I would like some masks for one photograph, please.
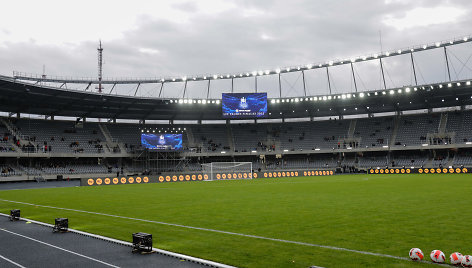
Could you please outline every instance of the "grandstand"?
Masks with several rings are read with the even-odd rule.
[[[340,93],[330,93],[307,95],[307,84],[303,84],[304,95],[286,97],[280,79],[282,75],[295,72],[301,73],[326,70],[347,64],[352,65],[352,77],[356,76],[354,65],[360,62],[374,62],[404,55],[414,57],[417,53],[442,48],[447,53],[453,46],[470,45],[471,38],[465,37],[452,40],[344,60],[257,72],[209,76],[205,75],[151,79],[101,79],[76,79],[30,75],[15,72],[13,77],[0,76],[0,103],[1,107],[0,132],[3,136],[0,142],[0,161],[2,181],[17,180],[31,180],[38,176],[53,180],[60,176],[71,179],[101,176],[143,174],[164,174],[168,172],[185,172],[190,174],[202,171],[202,164],[221,161],[252,162],[254,171],[326,169],[339,172],[364,172],[371,168],[399,167],[422,167],[426,168],[472,166],[471,154],[472,140],[472,110],[471,81],[458,76],[455,81],[447,64],[448,78],[443,82],[419,84],[414,72],[414,84],[388,89],[383,76],[384,88],[359,91],[354,78],[355,91]],[[225,118],[222,114],[222,98],[209,98],[211,80],[231,80],[231,86],[234,79],[255,79],[257,89],[258,76],[279,77],[279,96],[270,95],[267,101],[267,113],[264,118]],[[165,134],[182,134],[182,142],[180,150],[148,150],[142,147],[140,134]],[[183,96],[150,98],[136,95],[141,84],[160,85],[159,97],[166,86],[173,83],[185,83]],[[190,98],[186,95],[187,83],[208,81],[207,98]],[[112,94],[114,87],[136,84],[135,96]],[[88,91],[89,86],[98,83],[112,86],[110,93],[96,93]]]

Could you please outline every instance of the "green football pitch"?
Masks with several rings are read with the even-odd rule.
[[[472,202],[472,176],[468,174],[428,174],[377,175],[353,175],[202,182],[195,182],[60,188],[0,191],[0,212],[8,214],[10,209],[21,209],[21,216],[52,224],[57,217],[67,217],[71,228],[128,241],[134,232],[144,232],[153,234],[154,247],[241,267],[308,267],[313,265],[325,267],[395,267],[436,266],[428,263],[415,263],[406,259],[393,258],[394,256],[408,258],[409,249],[416,246],[424,251],[426,261],[433,249],[442,249],[448,259],[450,253],[457,251],[463,254],[472,254],[472,241],[468,238],[472,225],[472,216],[468,210]],[[25,202],[30,204],[11,203],[4,200]],[[369,255],[369,253],[385,254],[390,256]]]

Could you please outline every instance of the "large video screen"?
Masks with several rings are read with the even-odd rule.
[[[141,133],[141,143],[144,148],[158,150],[177,150],[182,149],[182,134],[157,134]]]
[[[225,118],[261,118],[267,116],[267,93],[222,93],[222,116]]]

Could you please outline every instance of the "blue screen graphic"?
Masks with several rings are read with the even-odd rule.
[[[267,93],[222,93],[222,116],[225,118],[259,118],[267,116]]]
[[[182,134],[151,134],[145,133],[147,134],[141,133],[141,143],[144,148],[158,150],[177,150],[182,149]]]

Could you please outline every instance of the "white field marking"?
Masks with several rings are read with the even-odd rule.
[[[303,242],[280,239],[247,234],[204,228],[171,223],[136,218],[103,213],[80,210],[50,206],[45,205],[41,205],[23,202],[1,199],[0,200],[1,201],[20,204],[40,207],[84,213],[109,217],[125,219],[144,222],[153,223],[170,226],[204,231],[219,233],[238,236],[258,239],[285,243],[306,246],[311,247],[315,247],[334,250],[343,251],[373,256],[389,258],[393,259],[410,261],[409,258],[390,255],[350,249],[332,246],[322,245]],[[424,262],[432,264],[436,264],[431,262],[423,261]],[[448,265],[445,266],[449,267]]]
[[[1,255],[0,254],[0,258],[5,260],[9,262],[10,263],[11,263],[16,266],[22,268],[26,268],[26,267],[19,264]]]
[[[236,267],[224,264],[211,261],[190,256],[168,251],[161,249],[152,247],[152,250],[160,254],[173,257],[192,262],[203,264],[206,266],[220,268],[236,268]],[[114,243],[130,247],[133,247],[133,243],[129,242],[115,239],[95,234],[85,232],[69,228],[68,227],[68,232],[74,233],[94,238]],[[20,220],[51,228],[55,227],[54,225],[20,217]],[[0,213],[0,216],[9,217],[9,215],[7,214]]]
[[[116,266],[91,257],[80,254],[54,245],[38,240],[24,235],[20,234],[1,228],[0,229],[0,230],[8,233],[22,237],[38,243],[52,247],[69,253],[88,259],[105,265],[111,267],[119,268],[119,266]]]

